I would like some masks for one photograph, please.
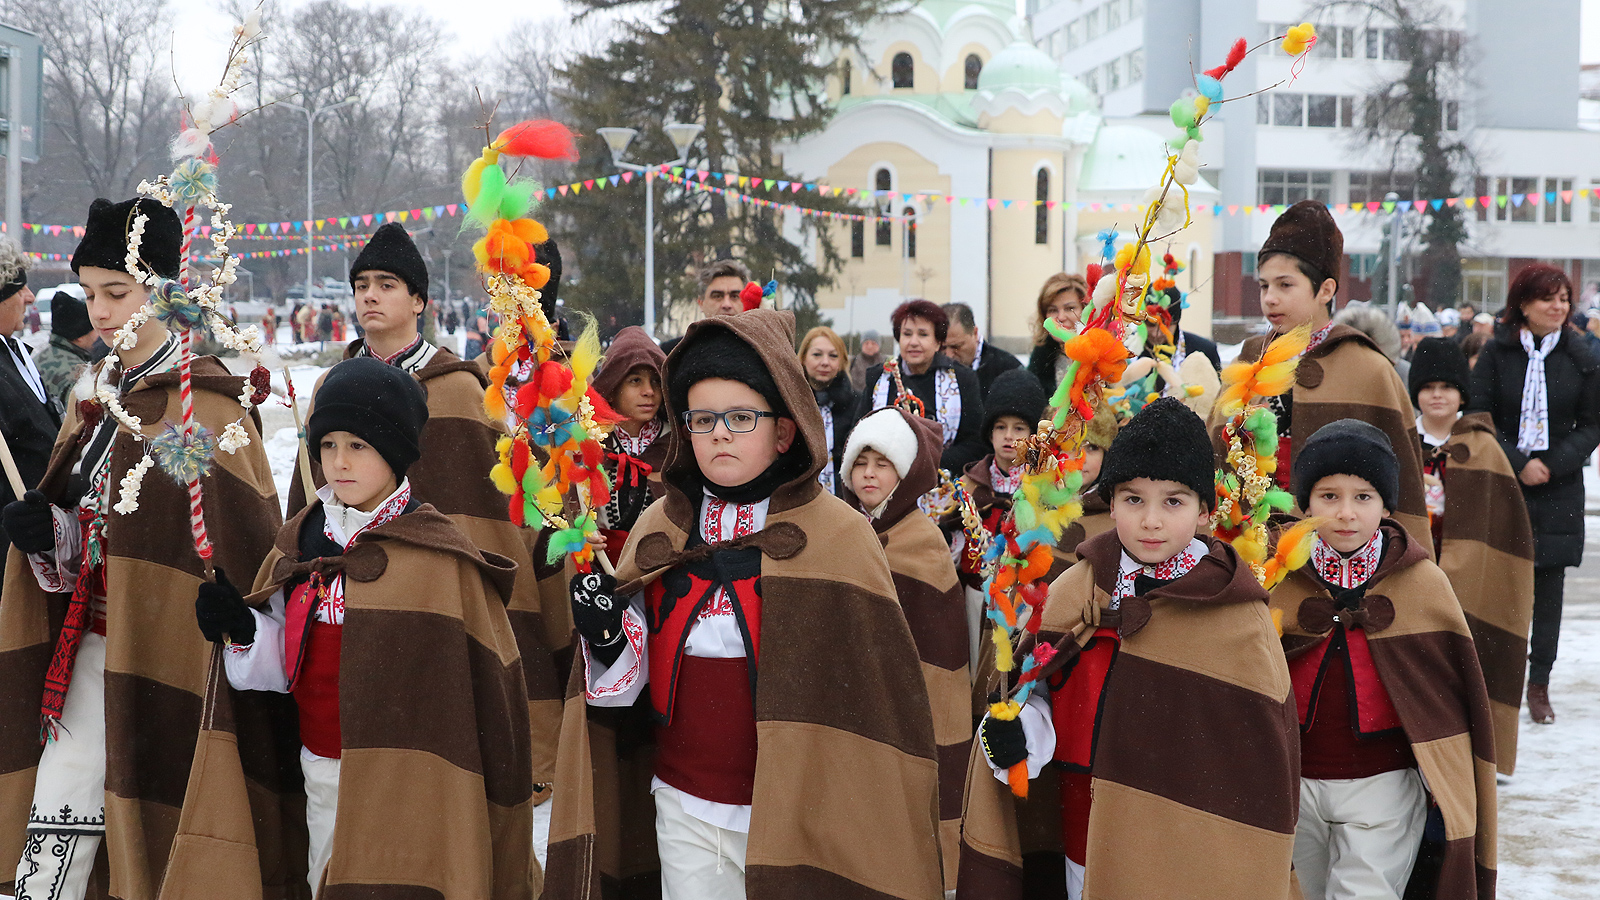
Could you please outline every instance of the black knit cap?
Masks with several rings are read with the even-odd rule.
[[[391,222],[383,225],[376,231],[352,264],[349,275],[353,286],[355,278],[363,272],[376,270],[392,274],[404,281],[411,293],[427,302],[428,298],[429,278],[426,263],[408,232],[398,223]]]
[[[1444,382],[1460,390],[1462,406],[1464,410],[1469,402],[1471,374],[1465,355],[1457,341],[1447,338],[1432,337],[1421,340],[1414,349],[1408,380],[1412,403],[1417,404],[1420,390],[1431,382]]]
[[[1035,429],[1049,401],[1036,376],[1026,368],[1013,368],[996,377],[984,399],[984,417],[981,433],[986,442],[996,422],[1001,416],[1010,415],[1018,417]]]
[[[1325,425],[1312,434],[1294,460],[1292,478],[1296,499],[1302,511],[1307,510],[1312,491],[1319,480],[1332,475],[1352,475],[1366,480],[1379,494],[1386,509],[1393,511],[1398,508],[1399,490],[1399,466],[1392,443],[1385,432],[1368,423],[1353,418],[1344,418]]]
[[[552,238],[533,246],[535,253],[535,261],[548,267],[550,271],[549,281],[541,290],[540,302],[547,319],[554,323],[557,319],[556,308],[562,276],[562,258],[556,241]]]
[[[0,302],[7,300],[12,296],[21,291],[27,285],[27,274],[25,269],[19,269],[13,279],[0,285]]]
[[[63,290],[56,290],[50,301],[50,307],[52,319],[51,326],[52,333],[70,340],[79,338],[93,330],[85,301],[80,300]]]
[[[334,431],[347,431],[367,442],[380,453],[399,479],[420,456],[420,436],[428,417],[427,399],[422,387],[412,375],[401,369],[370,357],[356,357],[339,363],[332,368],[315,395],[314,408],[307,425],[309,446],[316,452],[323,437]]]
[[[669,401],[675,414],[680,415],[689,409],[688,394],[692,385],[706,379],[719,378],[742,383],[761,394],[773,411],[783,417],[792,417],[774,379],[754,347],[725,328],[705,327],[691,338],[694,342],[690,348],[678,347],[669,363]]]
[[[136,209],[148,217],[140,242],[139,255],[145,266],[156,275],[174,280],[179,276],[183,227],[175,211],[159,202],[143,197],[116,203],[99,197],[91,203],[85,227],[85,233],[73,255],[70,268],[77,274],[83,265],[121,272],[126,270],[128,236],[136,217]]]
[[[1215,496],[1214,450],[1205,425],[1199,416],[1176,398],[1166,397],[1147,404],[1120,429],[1104,457],[1097,485],[1100,496],[1109,503],[1117,486],[1137,478],[1176,482],[1194,491],[1203,507],[1212,508]]]

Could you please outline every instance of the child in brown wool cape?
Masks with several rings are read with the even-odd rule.
[[[1515,767],[1520,709],[1533,607],[1535,550],[1528,513],[1518,479],[1497,440],[1494,422],[1488,413],[1461,414],[1471,396],[1470,371],[1460,345],[1448,338],[1423,338],[1415,347],[1408,379],[1418,419],[1425,485],[1436,560],[1448,577],[1466,618],[1482,668],[1495,724],[1496,765],[1500,774],[1511,775]]]
[[[663,375],[665,355],[641,327],[630,326],[618,331],[592,381],[594,389],[624,418],[605,440],[606,472],[612,486],[612,499],[599,510],[599,526],[606,541],[606,551],[614,563],[618,560],[629,532],[645,508],[665,493],[662,477],[670,444],[670,424],[667,420]]]
[[[448,517],[413,497],[406,471],[420,457],[419,440],[429,412],[422,388],[410,374],[375,359],[355,358],[333,366],[319,390],[306,429],[327,481],[310,506],[285,523],[247,601],[219,570],[215,584],[202,584],[194,607],[205,638],[227,644],[223,656],[228,680],[236,690],[288,692],[297,702],[309,846],[309,884],[314,895],[372,894],[528,900],[538,893],[539,870],[532,852],[532,780],[527,703],[521,659],[506,610],[515,569],[510,560],[476,549]]]
[[[1176,398],[1147,404],[1119,433],[1104,457],[1097,490],[1108,499],[1114,528],[1079,545],[1080,561],[1051,585],[1037,639],[1057,648],[1018,718],[982,720],[969,771],[958,897],[1004,900],[1034,896],[1134,900],[1163,897],[1282,900],[1290,896],[1290,865],[1298,769],[1290,683],[1263,589],[1230,545],[1195,534],[1206,527],[1215,488],[1210,443],[1204,423]],[[1052,806],[1057,841],[1053,855],[1020,830],[1043,819],[1033,805]],[[1016,800],[1007,785],[1008,769],[1025,763],[1030,781],[1028,800]]]
[[[962,790],[973,730],[968,671],[967,629],[962,588],[939,526],[918,508],[918,500],[935,486],[942,443],[939,424],[892,407],[871,412],[850,431],[840,466],[846,477],[843,498],[865,512],[884,547],[898,597],[922,659],[922,670],[932,708],[940,777],[940,839],[946,889],[954,889],[959,848]]]
[[[1301,736],[1300,805],[1294,844],[1295,871],[1305,898],[1397,898],[1414,895],[1444,898],[1493,898],[1495,885],[1496,799],[1493,726],[1488,698],[1468,625],[1444,572],[1432,562],[1430,550],[1389,516],[1400,496],[1400,464],[1386,433],[1367,423],[1346,418],[1324,426],[1304,442],[1294,464],[1293,482],[1300,508],[1321,520],[1308,563],[1272,590],[1271,607],[1280,614]],[[1430,810],[1436,810],[1438,847],[1429,864],[1414,871]]]
[[[817,483],[827,446],[814,397],[795,353],[793,314],[759,309],[693,323],[668,357],[667,402],[674,430],[664,498],[644,511],[629,537],[614,579],[599,572],[574,577],[571,609],[583,648],[568,685],[544,896],[554,900],[620,895],[700,900],[886,896],[931,900],[942,896],[936,734],[918,651],[902,611],[882,545],[867,520]]]

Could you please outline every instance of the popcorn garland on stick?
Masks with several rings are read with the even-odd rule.
[[[1045,667],[1089,626],[1080,623],[1054,645],[1036,642],[1047,588],[1040,580],[1049,569],[1063,529],[1080,516],[1084,431],[1107,387],[1123,379],[1131,357],[1144,349],[1150,315],[1146,298],[1151,288],[1149,244],[1175,235],[1190,224],[1188,189],[1199,177],[1198,142],[1204,139],[1200,129],[1214,105],[1225,103],[1222,82],[1254,49],[1241,37],[1232,47],[1224,63],[1197,76],[1195,94],[1175,101],[1169,114],[1182,133],[1171,141],[1161,181],[1147,192],[1137,240],[1117,250],[1114,231],[1101,233],[1107,265],[1089,265],[1090,307],[1080,328],[1071,333],[1049,318],[1042,323],[1046,331],[1062,344],[1068,368],[1050,402],[1057,412],[1027,442],[1024,474],[1010,511],[983,555],[984,588],[999,674],[1013,686],[992,696],[988,714],[1003,721],[1016,718]],[[1312,26],[1303,23],[1281,38],[1285,50],[1298,57],[1293,72],[1297,74],[1316,38]],[[1015,796],[1026,798],[1029,785],[1025,761],[1008,770],[1008,782]],[[1180,207],[1174,189],[1184,197]]]

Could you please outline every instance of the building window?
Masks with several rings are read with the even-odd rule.
[[[1306,124],[1310,127],[1319,127],[1332,128],[1338,126],[1338,97],[1334,95],[1307,94],[1306,105]]]
[[[1403,46],[1401,32],[1397,29],[1384,29],[1382,33],[1383,60],[1409,61],[1409,49]]]
[[[1082,44],[1082,26],[1080,20],[1074,20],[1066,25],[1066,49],[1070,51],[1075,49]]]
[[[1121,63],[1121,59],[1113,59],[1105,65],[1105,75],[1106,89],[1108,93],[1117,90],[1122,86]]]
[[[1130,86],[1143,80],[1143,49],[1139,48],[1130,52],[1127,57],[1127,79]]]
[[[911,55],[906,52],[896,53],[892,60],[892,83],[894,88],[912,88],[914,84],[914,63]]]
[[[892,223],[887,216],[887,206],[883,205],[878,208],[884,213],[876,222],[875,245],[885,247],[892,246]],[[892,181],[890,172],[886,169],[879,169],[875,175],[874,187],[876,192],[887,192],[892,190]]]
[[[1332,192],[1332,173],[1324,171],[1288,170],[1261,169],[1258,173],[1258,204],[1273,205],[1290,205],[1299,201],[1309,199],[1325,203],[1331,202]]]
[[[1119,27],[1122,23],[1122,0],[1113,0],[1105,5],[1106,29],[1109,32]]]
[[[979,78],[983,65],[982,59],[975,54],[970,54],[965,58],[964,69],[964,88],[968,90],[974,90],[978,88]]]
[[[1263,96],[1271,96],[1273,103],[1273,124],[1280,126],[1304,126],[1305,95],[1296,93],[1271,93]]]
[[[1383,202],[1389,192],[1395,192],[1401,201],[1410,201],[1416,199],[1416,180],[1414,174],[1398,172],[1393,174],[1378,172],[1350,172],[1349,177],[1349,203]]]
[[[1346,128],[1354,127],[1354,98],[1349,96],[1339,97],[1339,127]]]
[[[1472,303],[1476,309],[1486,312],[1497,312],[1504,305],[1507,287],[1506,276],[1507,266],[1504,258],[1467,258],[1462,261],[1462,301]]]
[[[902,213],[905,226],[905,253],[908,258],[916,258],[917,252],[916,235],[917,222],[915,208],[907,206],[903,209]]]
[[[1187,267],[1187,271],[1189,278],[1189,290],[1194,292],[1198,287],[1198,281],[1200,254],[1200,249],[1197,247],[1191,247]]]
[[[1129,16],[1130,20],[1138,17],[1142,15],[1144,11],[1144,0],[1129,0]]]
[[[1047,244],[1049,239],[1049,224],[1050,212],[1047,202],[1050,198],[1050,173],[1048,169],[1040,168],[1036,176],[1036,190],[1035,243],[1040,245]]]
[[[1545,178],[1544,183],[1544,194],[1543,201],[1544,221],[1548,223],[1572,223],[1572,203],[1573,179]]]
[[[865,237],[865,223],[861,220],[851,221],[850,250],[851,257],[859,259],[864,257]]]
[[[1453,132],[1459,130],[1460,118],[1459,114],[1460,110],[1459,102],[1454,100],[1444,101],[1443,108],[1444,130]]]
[[[1088,12],[1084,18],[1086,39],[1088,41],[1092,41],[1096,39],[1100,36],[1101,26],[1101,11],[1097,8]]]
[[[1590,181],[1589,220],[1592,223],[1600,223],[1600,177],[1593,177]]]
[[[1100,70],[1097,67],[1084,73],[1082,80],[1084,84],[1091,93],[1100,94]]]
[[[1355,37],[1355,29],[1351,27],[1341,27],[1337,29],[1338,35],[1338,58],[1354,58],[1356,54]]]
[[[1534,222],[1538,220],[1538,206],[1528,201],[1525,194],[1538,191],[1539,185],[1539,178],[1526,178],[1514,177],[1509,180],[1511,199],[1507,202],[1510,213],[1510,220],[1514,222]],[[1501,179],[1503,184],[1506,179]]]
[[[1365,29],[1365,57],[1368,59],[1378,59],[1380,55],[1382,35],[1381,31],[1377,29]]]
[[[852,65],[848,59],[843,59],[840,66],[841,96],[849,95],[851,91]]]

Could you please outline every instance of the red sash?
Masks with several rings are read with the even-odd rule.
[[[672,722],[688,633],[703,607],[716,601],[717,590],[723,584],[714,577],[710,561],[684,567],[652,582],[646,589],[646,609],[649,626],[649,690],[657,723],[666,724]],[[756,576],[733,581],[728,601],[745,640],[747,656],[751,666],[748,676],[754,682],[754,668],[759,663],[761,598],[756,588]]]

